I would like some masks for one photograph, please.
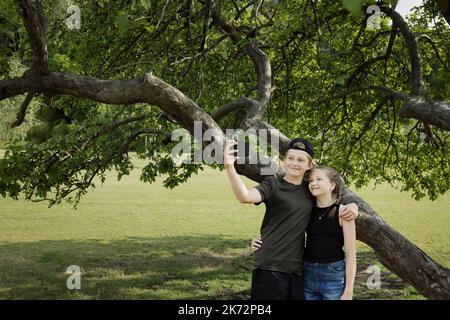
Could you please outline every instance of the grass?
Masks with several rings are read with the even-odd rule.
[[[249,295],[252,257],[248,249],[250,239],[258,234],[265,206],[242,205],[235,201],[224,172],[207,169],[187,183],[173,190],[164,189],[160,180],[151,185],[140,182],[138,169],[118,183],[112,173],[104,185],[89,193],[74,211],[69,203],[48,209],[45,203],[33,203],[0,198],[0,299],[248,299]],[[450,267],[450,217],[448,213],[450,202],[449,193],[435,202],[424,200],[418,202],[386,185],[373,190],[369,187],[357,192],[377,210],[388,223],[406,236],[438,262]],[[413,288],[405,284],[381,265],[370,248],[359,242],[358,247],[358,272],[355,293],[355,299],[424,299]],[[366,285],[369,274],[364,272],[368,266],[375,264],[382,268],[382,288],[369,290]],[[67,290],[66,280],[71,275],[64,273],[69,265],[78,265],[81,269],[81,290]],[[255,184],[245,180],[249,187]],[[138,161],[137,166],[142,167],[143,163]]]

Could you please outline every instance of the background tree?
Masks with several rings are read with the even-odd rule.
[[[22,194],[31,201],[49,200],[51,206],[65,199],[77,203],[93,184],[93,178],[100,177],[104,181],[107,170],[115,169],[119,177],[129,174],[133,166],[128,152],[132,151],[149,162],[142,170],[141,180],[151,182],[162,174],[169,174],[164,185],[171,188],[189,179],[202,165],[175,165],[169,154],[175,142],[170,141],[170,131],[183,127],[193,134],[194,121],[202,121],[202,130],[218,129],[215,140],[223,144],[225,128],[255,129],[278,128],[282,153],[289,140],[285,135],[309,137],[316,147],[319,161],[335,167],[344,174],[347,181],[358,187],[373,181],[386,181],[414,194],[417,199],[427,196],[434,200],[449,189],[450,72],[450,46],[445,1],[427,1],[414,12],[408,24],[395,10],[395,2],[377,3],[384,15],[379,29],[368,31],[366,9],[370,2],[297,0],[201,1],[79,1],[82,29],[69,29],[65,24],[67,4],[63,1],[46,1],[44,7],[39,0],[5,1],[1,5],[0,97],[2,114],[22,94],[22,103],[16,107],[17,115],[12,127],[27,126],[24,140],[9,144],[4,158],[0,162],[0,191],[2,195],[15,198]],[[357,202],[362,216],[357,221],[357,238],[372,247],[382,263],[428,298],[450,299],[450,272],[386,224],[367,203],[347,188],[343,202]],[[261,181],[260,165],[238,165],[238,172],[256,181]],[[21,75],[13,74],[21,68],[27,70]]]

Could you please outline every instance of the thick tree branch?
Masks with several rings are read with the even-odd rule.
[[[37,92],[51,92],[55,94],[63,94],[90,99],[94,101],[116,105],[122,104],[146,103],[155,105],[159,107],[178,123],[194,134],[194,121],[201,121],[204,129],[209,128],[218,128],[218,126],[210,116],[204,112],[196,104],[177,89],[158,78],[150,74],[145,74],[142,78],[130,80],[102,80],[85,76],[69,73],[54,72],[37,79],[34,75],[27,75],[22,78],[4,81],[0,81],[0,99],[2,99],[25,92],[33,90]]]
[[[409,96],[403,93],[382,86],[366,85],[349,89],[330,97],[324,98],[317,101],[320,104],[328,102],[331,100],[343,97],[353,93],[368,90],[376,90],[382,92],[391,97],[403,100],[404,104],[400,112],[401,117],[412,118],[422,121],[426,125],[432,125],[440,128],[444,130],[450,131],[450,103],[445,101],[432,101],[420,96]],[[433,134],[429,126],[427,134],[429,140],[433,141]]]
[[[216,121],[220,120],[221,119],[231,113],[241,109],[248,109],[253,108],[256,104],[257,106],[258,102],[252,99],[243,97],[245,98],[240,98],[230,103],[220,107],[217,111],[210,115]]]
[[[400,116],[408,118],[413,118],[417,119],[421,121],[425,124],[431,124],[444,130],[450,131],[450,103],[445,101],[430,101],[425,98],[421,97],[410,97],[404,104],[403,108],[400,111]]]
[[[40,80],[36,75],[29,72],[27,72],[20,78],[16,78],[8,80],[0,80],[0,101],[18,95],[33,91],[33,88],[37,86],[36,82]]]
[[[243,50],[251,59],[255,67],[257,74],[257,95],[256,99],[259,103],[259,105],[255,105],[250,111],[247,118],[254,118],[262,119],[268,105],[272,91],[272,75],[270,62],[267,55],[259,48],[256,42],[249,41],[243,48]],[[212,16],[213,23],[229,36],[233,43],[237,44],[241,41],[243,41],[241,34],[246,34],[241,29],[230,24],[221,18],[217,9],[213,9]]]
[[[288,137],[287,137],[277,129],[269,124],[261,120],[260,120],[255,121],[250,123],[247,123],[248,127],[245,129],[253,128],[257,130],[266,130],[271,133],[267,135],[267,139],[268,143],[272,144],[273,146],[272,137],[276,139],[278,141],[280,154],[284,155],[287,152],[290,140]]]
[[[388,15],[398,27],[405,40],[408,50],[412,69],[411,79],[412,77],[412,95],[424,95],[423,77],[422,68],[417,42],[414,35],[410,29],[407,23],[401,15],[397,12],[388,7],[381,6],[381,11]]]
[[[256,43],[246,45],[244,50],[247,54],[252,60],[255,66],[257,73],[257,100],[260,104],[260,107],[254,111],[254,116],[261,118],[264,114],[270,99],[272,86],[271,77],[271,69],[270,62],[267,55],[263,51],[258,48]]]
[[[33,54],[33,58],[32,59],[33,63],[32,67],[33,71],[43,75],[48,72],[48,56],[47,47],[45,39],[45,27],[41,0],[21,0],[21,15],[27,31]]]
[[[450,292],[448,289],[450,285],[450,270],[433,261],[428,255],[384,222],[374,209],[350,190],[346,188],[343,193],[342,199],[342,203],[356,203],[359,208],[360,215],[356,220],[357,239],[367,244],[372,247],[381,263],[396,274],[405,281],[411,284],[422,294],[431,299],[450,299]]]

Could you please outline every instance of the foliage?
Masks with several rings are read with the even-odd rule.
[[[449,189],[449,133],[435,128],[437,146],[425,143],[422,124],[399,116],[401,103],[374,91],[361,91],[323,104],[318,101],[348,87],[363,84],[381,85],[409,94],[411,89],[409,54],[404,40],[397,34],[391,56],[372,63],[367,62],[386,53],[391,27],[387,18],[383,20],[380,30],[366,30],[359,34],[365,16],[352,15],[346,8],[356,12],[362,6],[376,3],[368,1],[314,1],[308,0],[266,1],[259,7],[259,1],[213,1],[220,10],[221,17],[242,31],[260,28],[256,34],[243,34],[241,43],[233,43],[213,24],[205,4],[210,2],[188,1],[129,0],[119,2],[95,1],[71,1],[81,8],[81,30],[69,30],[64,22],[64,2],[55,0],[44,2],[50,70],[55,71],[69,71],[100,78],[119,79],[137,78],[147,71],[152,73],[180,90],[208,112],[214,112],[222,105],[241,97],[255,97],[256,72],[251,61],[241,49],[249,41],[258,41],[271,62],[275,89],[265,119],[289,137],[302,136],[310,139],[316,147],[318,161],[335,167],[344,174],[348,183],[360,187],[372,180],[399,185],[404,190],[412,191],[415,198],[429,197],[434,200]],[[75,203],[91,187],[93,174],[104,178],[107,170],[117,168],[120,177],[129,173],[132,166],[126,152],[133,151],[149,162],[142,172],[142,180],[152,183],[157,175],[168,174],[167,187],[173,187],[187,180],[200,166],[175,166],[168,156],[171,146],[161,135],[138,136],[127,144],[133,132],[146,127],[171,131],[178,127],[154,107],[145,105],[123,106],[110,106],[70,97],[55,97],[51,106],[43,106],[42,98],[35,98],[38,114],[25,134],[16,139],[8,139],[9,150],[0,162],[0,190],[3,195],[15,197],[21,192],[31,199],[53,199],[54,204],[69,196],[72,189],[76,190]],[[409,24],[414,34],[425,34],[433,40],[438,52],[429,43],[419,41],[427,96],[436,100],[450,100],[450,32],[433,1],[426,2],[410,16]],[[0,51],[0,66],[4,72],[10,70],[15,56],[23,66],[29,66],[31,58],[29,43],[14,2],[9,0],[0,4],[2,16],[7,15],[8,25],[0,24],[3,34],[17,34],[15,45],[8,51]],[[89,141],[95,134],[113,123],[142,115],[145,119],[129,123]],[[232,127],[240,117],[238,112],[220,121],[223,128]],[[1,111],[10,110],[13,99],[0,102]],[[436,22],[432,28],[428,24],[431,18]],[[55,158],[64,159],[48,166]]]

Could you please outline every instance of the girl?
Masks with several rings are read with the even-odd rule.
[[[303,258],[304,262],[304,292],[306,300],[351,300],[353,295],[353,289],[356,272],[356,241],[355,220],[342,220],[338,214],[340,195],[343,185],[343,179],[334,169],[326,166],[319,166],[312,169],[308,187],[311,193],[317,200],[312,212],[311,218],[306,229],[307,239]],[[259,237],[252,240],[252,251],[259,250],[263,240]],[[341,249],[344,247],[345,252]]]

